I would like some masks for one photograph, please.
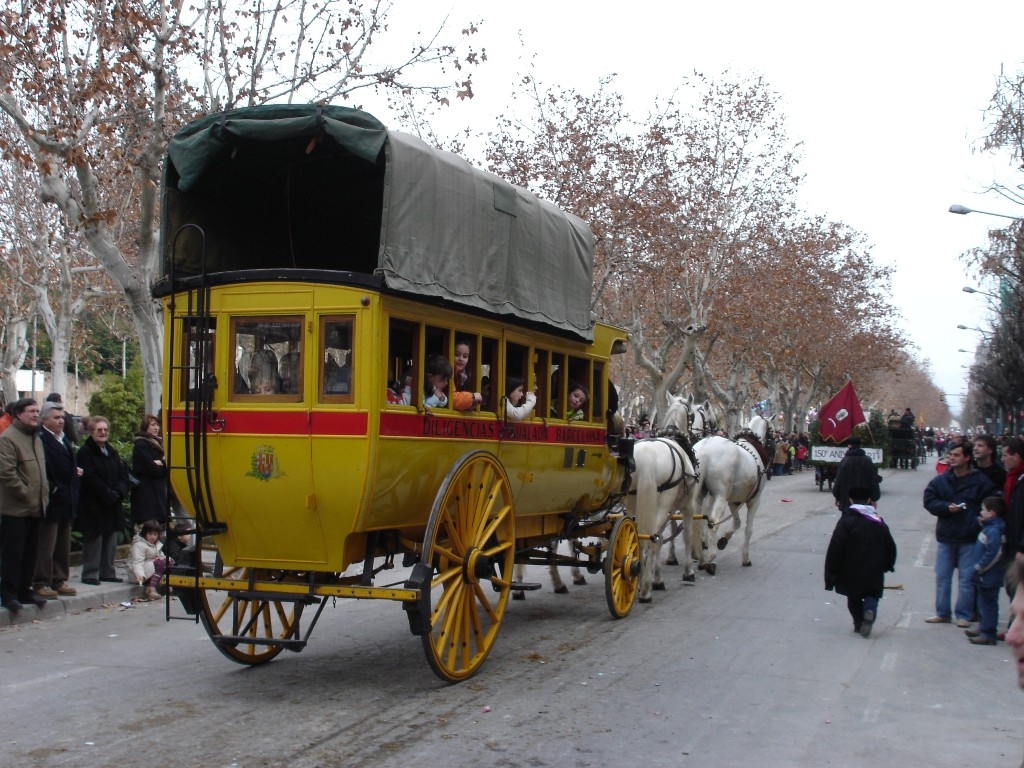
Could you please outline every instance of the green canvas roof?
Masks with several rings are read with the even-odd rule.
[[[342,106],[270,105],[211,115],[184,127],[169,143],[165,180],[168,187],[165,241],[182,225],[202,219],[211,255],[206,270],[307,266],[322,269],[371,272],[382,276],[389,289],[424,297],[433,297],[499,315],[510,315],[591,340],[590,303],[594,238],[585,222],[453,154],[432,148],[416,137],[388,129],[369,114]],[[238,244],[239,254],[229,255],[228,241]],[[260,237],[239,230],[259,227]]]

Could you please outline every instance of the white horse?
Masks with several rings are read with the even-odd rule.
[[[694,443],[717,432],[718,427],[717,418],[708,399],[699,404],[695,404],[691,393],[685,401],[691,413],[689,432],[691,440]],[[692,558],[698,560],[702,570],[706,570],[704,551],[710,547],[711,541],[709,527],[704,520],[694,520],[691,530],[691,542],[690,553]],[[668,543],[668,554],[665,561],[666,565],[679,565],[675,543],[682,529],[676,521],[671,521]]]
[[[763,446],[767,431],[767,422],[759,416],[753,416],[746,429],[733,440],[718,436],[711,436],[700,440],[694,448],[701,470],[700,487],[697,494],[701,510],[714,531],[725,521],[727,508],[733,522],[732,529],[717,540],[717,550],[724,550],[732,537],[741,527],[745,528],[741,563],[750,567],[749,547],[753,523],[764,486],[767,461]],[[714,550],[710,550],[710,559],[703,569],[712,575],[716,571]],[[741,524],[739,508],[746,505],[745,527]]]
[[[641,537],[638,595],[639,602],[651,602],[651,589],[665,589],[660,572],[659,554],[664,533],[673,514],[677,511],[681,514],[684,545],[689,552],[690,531],[700,477],[690,458],[687,448],[675,438],[657,437],[637,441],[634,445],[633,454],[635,465],[630,491],[626,498],[626,510],[635,517],[638,531]],[[687,402],[680,398],[670,398],[664,421],[685,441],[690,425],[690,411]],[[684,581],[695,581],[692,561],[685,557]]]

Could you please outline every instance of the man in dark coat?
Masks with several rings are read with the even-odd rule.
[[[857,487],[868,488],[870,501],[876,504],[880,496],[880,492],[877,469],[862,447],[860,439],[852,436],[847,443],[848,449],[837,469],[835,478],[832,488],[832,492],[836,500],[836,506],[842,512],[850,505],[850,489]]]
[[[886,524],[875,512],[870,502],[870,489],[865,486],[855,486],[848,491],[854,502],[847,506],[836,526],[828,547],[825,563],[825,588],[846,596],[855,629],[865,638],[869,637],[878,609],[878,600],[882,597],[884,586],[884,573],[894,571],[897,554],[896,545]]]
[[[48,599],[55,599],[60,596],[73,596],[78,592],[67,583],[70,566],[70,538],[72,523],[78,509],[79,471],[76,465],[74,446],[64,430],[65,412],[62,405],[52,401],[45,401],[42,407],[42,427],[40,434],[45,456],[46,473],[49,485],[49,498],[44,517],[39,527],[34,583],[34,593]]]

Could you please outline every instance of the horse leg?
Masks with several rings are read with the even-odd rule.
[[[747,509],[743,548],[742,551],[742,565],[748,567],[752,565],[749,555],[749,547],[752,534],[752,527],[755,515],[759,505],[759,496],[748,502]]]
[[[513,569],[513,583],[523,583],[525,576],[525,565],[521,564],[516,564]],[[512,599],[517,600],[525,600],[525,594],[523,590],[512,590]]]
[[[555,594],[568,594],[568,589],[562,580],[557,565],[553,562],[557,554],[558,544],[558,539],[552,539],[549,543],[549,550],[552,557],[552,561],[549,565],[549,573]]]
[[[717,546],[718,550],[724,550],[727,546],[732,537],[739,529],[741,525],[741,521],[738,512],[738,510],[741,505],[740,503],[729,502],[728,505],[733,524],[731,529],[723,536],[718,539]]]
[[[578,586],[587,584],[585,577],[578,566],[572,565],[570,569],[573,584]],[[579,540],[574,539],[570,541],[570,550],[575,555],[577,551]]]
[[[677,566],[678,562],[675,546],[675,537],[679,534],[679,530],[677,522],[673,520],[670,524],[670,529],[669,550],[665,562],[666,565]]]

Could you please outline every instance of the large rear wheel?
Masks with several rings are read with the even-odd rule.
[[[614,523],[609,538],[608,551],[604,561],[606,601],[613,618],[623,618],[629,614],[635,601],[638,589],[639,564],[640,552],[638,532],[634,520],[629,517],[621,517]]]
[[[293,640],[304,605],[300,602],[240,597],[223,591],[201,589],[201,619],[210,637],[220,652],[228,658],[241,664],[256,665],[268,662],[280,653],[284,646],[258,642],[265,639]],[[249,579],[249,568],[224,567],[218,554],[214,570],[215,577],[244,581]],[[256,582],[283,581],[286,573],[259,569],[253,574]]]
[[[438,676],[451,683],[464,680],[476,672],[494,644],[509,597],[514,556],[514,505],[506,473],[496,457],[486,451],[473,451],[462,456],[447,474],[437,493],[426,530],[422,562],[433,567],[430,632],[421,636],[428,662]]]

